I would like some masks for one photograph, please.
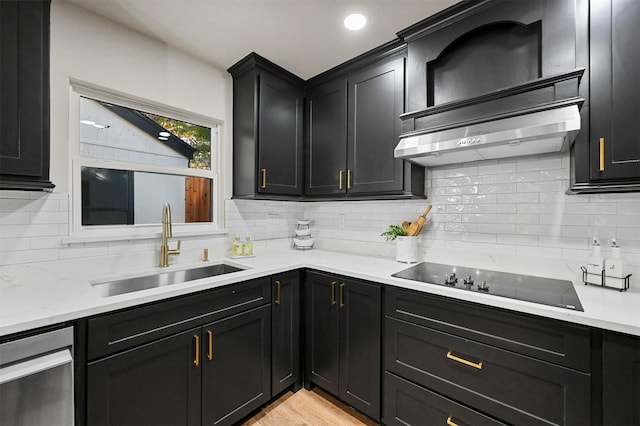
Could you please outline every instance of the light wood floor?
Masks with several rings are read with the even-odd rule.
[[[336,399],[316,388],[309,391],[303,388],[294,394],[289,391],[265,407],[257,414],[245,422],[242,426],[361,426],[372,426],[377,424],[360,413],[336,400]]]

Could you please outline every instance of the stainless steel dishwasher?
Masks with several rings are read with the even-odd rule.
[[[74,424],[73,369],[73,327],[68,327],[0,344],[0,425],[38,425],[65,426]]]

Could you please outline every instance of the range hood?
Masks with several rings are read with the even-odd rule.
[[[453,102],[402,115],[403,129],[399,142],[394,151],[394,156],[424,166],[432,166],[481,160],[520,156],[568,150],[581,127],[580,110],[584,99],[578,97],[578,84],[584,70],[580,69],[552,77],[535,80],[519,86],[499,90],[476,98]]]

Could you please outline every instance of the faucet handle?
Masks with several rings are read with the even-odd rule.
[[[177,243],[176,249],[172,251],[176,252],[179,252],[181,247],[181,240],[178,240]]]

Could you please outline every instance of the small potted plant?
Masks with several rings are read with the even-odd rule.
[[[414,263],[418,261],[417,237],[413,236],[409,236],[406,227],[391,224],[386,231],[381,234],[385,239],[386,242],[396,242],[396,261],[406,263]]]

